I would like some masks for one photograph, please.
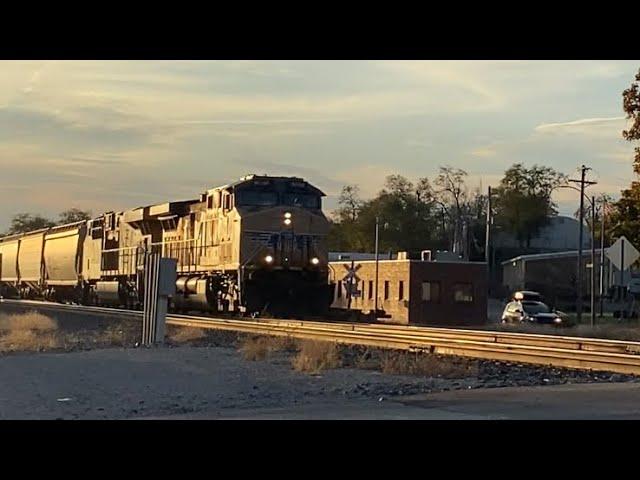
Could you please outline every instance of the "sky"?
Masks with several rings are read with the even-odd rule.
[[[629,86],[640,66],[639,61],[397,61],[0,61],[0,231],[6,230],[14,213],[31,212],[55,218],[60,211],[73,207],[90,210],[95,214],[167,201],[195,198],[204,190],[233,181],[248,173],[301,176],[326,192],[325,212],[333,210],[343,184],[358,184],[365,199],[380,191],[386,175],[398,172],[412,180],[437,174],[439,166],[448,165],[467,170],[471,187],[497,186],[505,170],[513,163],[548,165],[576,179],[582,163],[593,168],[588,177],[599,184],[588,188],[588,194],[609,193],[615,196],[632,181],[633,144],[622,139],[621,132],[627,124],[622,108],[622,91]],[[560,189],[554,196],[563,214],[571,214],[577,207],[579,193]]]

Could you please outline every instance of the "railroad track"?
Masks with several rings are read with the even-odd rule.
[[[201,328],[329,341],[343,344],[362,345],[374,347],[513,362],[640,375],[640,342],[634,342],[576,337],[448,328],[349,323],[329,323],[314,321],[262,319],[233,319],[171,314],[167,316],[167,324]],[[53,309],[121,316],[141,317],[141,311],[59,304],[46,302],[4,299],[4,303]]]

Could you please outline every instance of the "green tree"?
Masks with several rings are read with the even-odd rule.
[[[373,251],[375,242],[375,224],[377,216],[382,226],[380,237],[380,251],[417,250],[430,247],[434,234],[433,202],[428,180],[422,178],[416,186],[402,175],[391,175],[385,178],[384,188],[372,199],[365,201],[361,200],[357,186],[348,185],[343,188],[338,201],[338,208],[334,213],[328,239],[329,249],[341,251]]]
[[[384,187],[374,199],[364,202],[361,208],[358,221],[361,243],[365,250],[372,251],[375,243],[375,222],[377,216],[382,226],[379,244],[380,251],[419,250],[429,248],[433,237],[434,225],[434,219],[432,213],[432,202],[430,198],[420,198],[418,191],[410,181],[401,175],[391,175],[386,178]]]
[[[525,243],[529,248],[531,240],[543,227],[549,223],[549,217],[557,214],[557,207],[550,197],[553,189],[566,182],[566,176],[549,167],[535,165],[528,169],[521,164],[516,163],[506,170],[500,185],[496,190],[496,223],[505,231],[514,235],[522,247]]]
[[[349,185],[344,187],[339,198],[338,206],[333,215],[328,241],[330,250],[373,252],[375,242],[375,222],[378,217],[381,225],[379,244],[380,252],[393,251],[416,251],[426,249],[451,249],[457,221],[458,229],[458,247],[468,258],[478,258],[484,255],[484,218],[486,210],[486,198],[477,191],[470,193],[465,183],[466,171],[443,166],[432,183],[427,177],[419,178],[416,184],[400,174],[386,176],[384,187],[373,199],[361,201],[357,186]]]
[[[27,213],[20,213],[13,216],[10,227],[6,234],[13,234],[29,232],[31,231],[54,226],[56,223],[40,215]]]
[[[611,217],[611,228],[610,235],[615,238],[623,235],[636,245],[640,245],[640,182],[636,180],[631,183],[629,188],[622,190],[621,197],[614,205],[614,211]],[[623,109],[631,123],[631,128],[622,132],[623,138],[631,142],[640,141],[640,69],[635,78],[635,82],[632,82],[631,86],[623,92]],[[636,147],[633,168],[636,176],[640,176],[640,147]]]
[[[62,225],[64,224],[87,220],[91,219],[91,211],[84,211],[76,208],[72,208],[62,212],[59,216],[59,220],[58,224]]]

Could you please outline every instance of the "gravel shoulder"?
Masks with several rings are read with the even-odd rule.
[[[340,348],[340,367],[323,370],[318,374],[300,372],[292,368],[292,351],[276,350],[259,360],[247,360],[241,348],[246,337],[230,332],[200,331],[198,335],[178,327],[168,327],[168,345],[150,348],[134,347],[139,338],[139,322],[84,314],[42,311],[55,318],[61,335],[71,332],[76,339],[88,339],[67,349],[41,352],[11,352],[0,355],[0,419],[142,419],[171,418],[381,418],[486,418],[497,413],[484,411],[468,412],[463,409],[431,408],[415,399],[421,396],[470,394],[476,391],[493,391],[497,397],[513,388],[535,387],[542,391],[596,383],[634,385],[640,386],[640,378],[617,374],[597,373],[447,357],[434,359],[436,368],[451,363],[453,375],[445,369],[442,373],[410,375],[386,373],[380,368],[385,352],[349,347]],[[112,340],[116,329],[118,348],[109,347],[96,332],[108,330]],[[0,313],[11,313],[1,308]]]
[[[246,361],[236,349],[225,347],[160,347],[155,348],[100,349],[62,353],[12,354],[0,358],[0,419],[125,419],[148,418],[256,418],[267,414],[267,418],[405,418],[410,412],[398,403],[402,398],[417,394],[481,389],[504,380],[497,380],[491,375],[504,376],[500,369],[471,378],[457,379],[429,378],[384,374],[377,371],[351,368],[340,368],[326,371],[317,376],[294,371],[286,354],[264,361]],[[584,383],[595,380],[587,376],[557,379],[551,375],[548,383],[531,373],[528,367],[516,368],[517,374],[510,374],[508,382],[521,386],[547,384],[552,381]],[[463,412],[452,412],[447,417],[466,418]],[[610,377],[602,376],[595,381],[611,381]]]

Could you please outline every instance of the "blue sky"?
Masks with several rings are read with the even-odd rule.
[[[632,144],[622,140],[621,131],[626,125],[621,105],[621,91],[631,83],[640,61],[23,61],[3,61],[0,79],[0,232],[8,226],[11,215],[25,211],[53,216],[69,207],[89,208],[95,213],[176,199],[194,198],[204,189],[231,181],[247,173],[301,175],[327,192],[326,211],[333,209],[342,184],[357,183],[365,197],[376,194],[388,174],[399,173],[412,179],[434,175],[442,164],[467,169],[471,186],[497,185],[505,169],[514,162],[549,165],[574,177],[581,163],[594,167],[590,177],[600,183],[589,190],[617,195],[632,179]],[[556,198],[563,213],[573,212],[578,198],[572,190],[559,190]]]

